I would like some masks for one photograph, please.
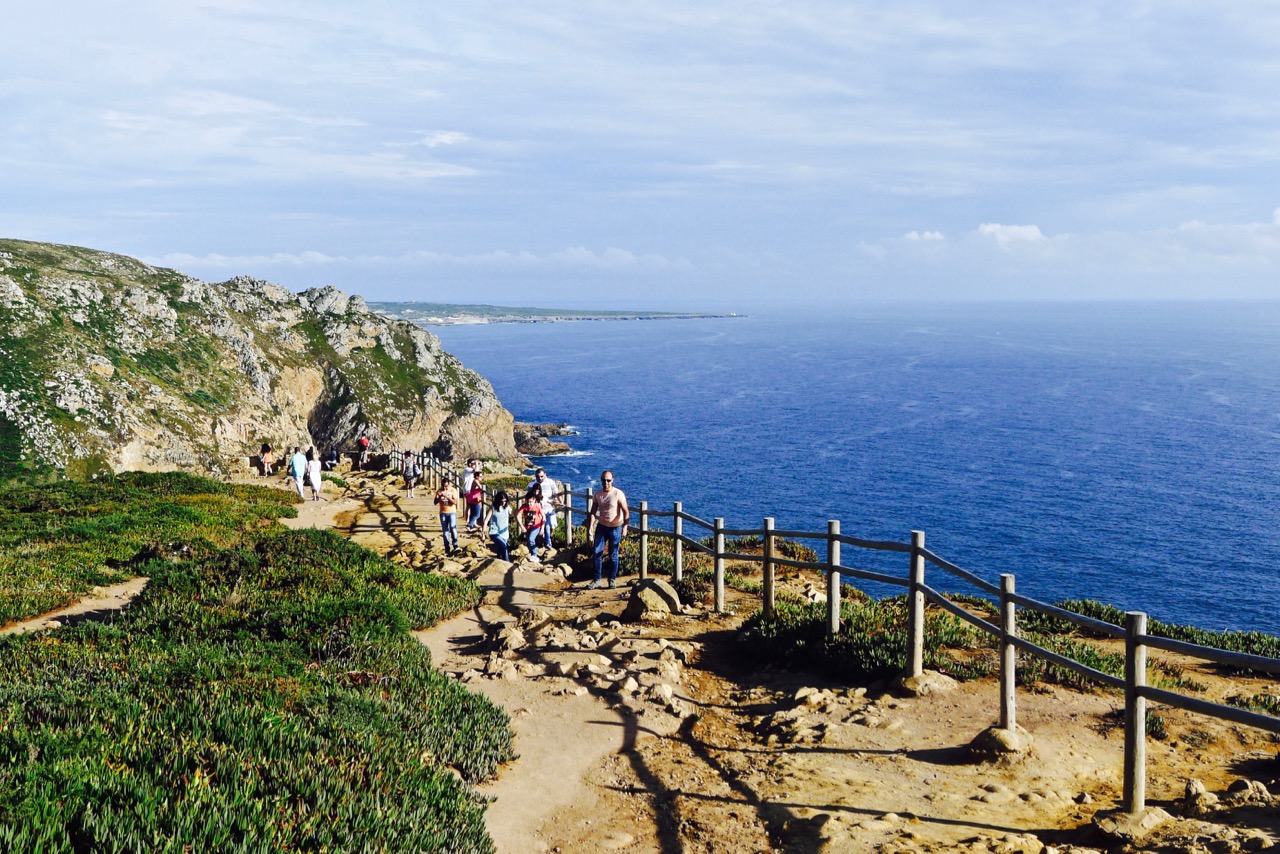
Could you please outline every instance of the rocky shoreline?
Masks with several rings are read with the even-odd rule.
[[[514,443],[518,452],[529,457],[550,456],[571,453],[573,449],[565,442],[555,441],[554,437],[579,435],[568,423],[556,423],[532,424],[516,421],[513,426]]]

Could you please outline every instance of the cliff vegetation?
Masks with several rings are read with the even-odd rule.
[[[385,446],[428,448],[446,458],[473,456],[516,461],[511,415],[501,406],[488,382],[442,350],[438,338],[417,326],[372,313],[363,299],[327,286],[297,294],[269,282],[242,276],[215,285],[119,255],[78,247],[0,239],[0,323],[6,331],[0,342],[0,475],[57,469],[77,477],[110,471],[183,469],[219,473],[246,463],[262,443],[348,449],[362,432]]]

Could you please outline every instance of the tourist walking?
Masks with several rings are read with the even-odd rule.
[[[369,458],[371,444],[371,440],[363,433],[357,441],[358,451],[358,456],[356,470],[363,470],[367,463]]]
[[[615,587],[619,568],[619,552],[621,541],[626,535],[629,519],[629,510],[624,492],[614,485],[614,476],[610,470],[604,470],[601,476],[601,488],[593,494],[588,512],[590,523],[594,527],[593,544],[594,587],[602,587],[602,570],[605,557],[609,555],[610,564],[609,587]]]
[[[446,475],[442,480],[442,484],[434,496],[434,503],[439,507],[440,521],[446,554],[450,554],[458,548],[457,519],[457,507],[459,496],[450,478]]]
[[[306,479],[310,485],[312,501],[319,501],[322,482],[322,463],[317,453],[312,448],[307,451]]]
[[[499,490],[494,497],[492,504],[486,514],[484,524],[499,559],[510,562],[509,538],[511,509],[508,495],[505,490]]]
[[[263,477],[267,477],[274,472],[274,459],[273,450],[270,444],[266,443],[261,445],[260,456]]]
[[[461,491],[465,495],[470,489],[475,473],[480,470],[480,465],[477,459],[468,459],[462,473]]]
[[[465,493],[465,497],[467,513],[467,525],[466,529],[468,533],[479,532],[481,528],[481,513],[483,506],[483,473],[477,470],[473,472],[470,484]]]
[[[541,491],[541,505],[543,512],[544,520],[541,532],[544,540],[544,545],[547,549],[552,547],[552,536],[556,522],[556,512],[560,489],[558,483],[553,479],[549,478],[543,468],[538,468],[535,473],[535,477],[528,485],[526,491],[537,488]]]
[[[543,525],[543,513],[540,492],[536,486],[525,494],[523,505],[519,508],[518,521],[523,531],[530,555],[530,561],[534,563],[540,563],[537,547],[538,537]]]
[[[303,482],[306,474],[307,463],[307,459],[300,447],[295,448],[289,462],[288,468],[289,472],[293,479],[299,495],[305,499],[305,495]]]
[[[415,499],[415,487],[422,476],[422,468],[416,455],[406,450],[403,457],[402,470],[404,478],[407,499]]]

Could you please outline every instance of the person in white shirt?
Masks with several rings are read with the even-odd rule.
[[[551,549],[552,541],[552,535],[555,527],[557,504],[560,489],[558,483],[553,479],[549,478],[543,468],[538,468],[535,473],[535,478],[527,484],[526,492],[538,487],[541,492],[541,505],[544,516],[544,521],[541,533],[545,541],[544,546]]]

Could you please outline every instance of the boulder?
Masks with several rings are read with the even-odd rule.
[[[980,733],[968,746],[969,753],[978,759],[1003,758],[1025,755],[1031,748],[1032,742],[1030,734],[1024,729],[1020,727],[1013,730],[996,727],[991,727]]]
[[[944,674],[933,671],[923,671],[919,677],[904,676],[895,681],[894,686],[910,696],[924,696],[929,694],[944,693],[955,689],[958,684],[955,680]]]
[[[644,619],[662,618],[670,614],[678,614],[681,610],[679,595],[669,583],[660,579],[650,578],[636,582],[632,587],[629,601],[623,613],[623,619],[632,622]]]

